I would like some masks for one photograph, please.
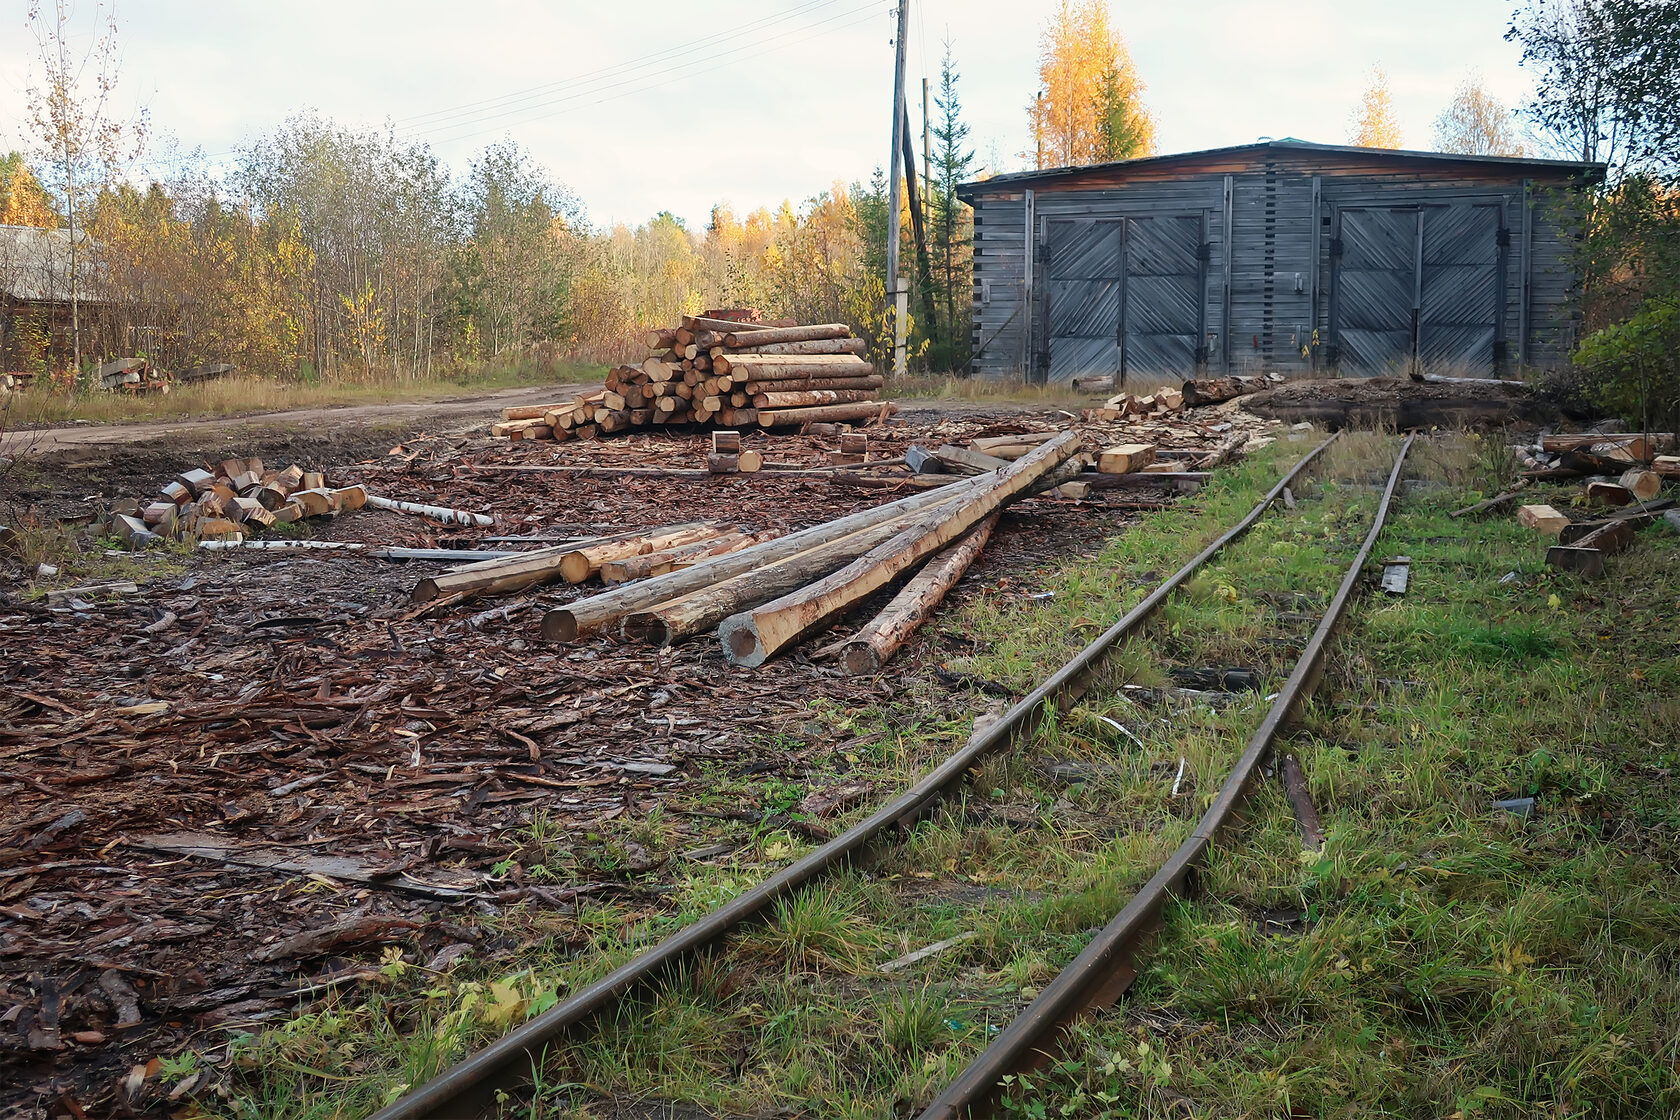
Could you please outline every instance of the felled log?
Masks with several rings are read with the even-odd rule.
[[[1647,462],[1655,453],[1672,450],[1677,446],[1675,433],[1577,433],[1545,435],[1541,439],[1541,449],[1549,453],[1557,454],[1604,444],[1614,444],[1624,448],[1636,459]]]
[[[1673,506],[1675,501],[1666,499],[1643,504],[1638,508],[1610,514],[1599,520],[1571,524],[1563,528],[1559,534],[1559,543],[1566,545],[1577,544],[1584,538],[1611,524],[1626,522],[1634,524],[1636,528],[1642,528],[1656,520],[1659,513]]]
[[[712,539],[602,563],[599,572],[603,583],[610,586],[665,573],[687,567],[701,560],[738,551],[777,536],[774,532],[754,534],[731,531]]]
[[[952,473],[965,474],[980,474],[1008,467],[1010,461],[972,449],[953,445],[944,445],[930,453],[933,460]]]
[[[718,634],[727,658],[734,664],[755,666],[887,583],[922,558],[940,550],[1057,467],[1079,449],[1080,436],[1070,430],[994,475],[983,476],[950,507],[916,519],[909,527],[835,573],[763,605],[729,617],[720,624]]]
[[[641,531],[621,535],[614,539],[595,542],[575,548],[563,554],[560,560],[560,575],[569,583],[580,583],[596,573],[604,562],[650,553],[677,546],[715,540],[729,530],[722,522],[700,521],[649,531]]]
[[[852,338],[825,339],[764,344],[757,343],[755,338],[746,338],[741,341],[752,344],[732,351],[721,345],[712,348],[710,355],[713,359],[733,353],[744,355],[788,355],[843,354],[864,355],[868,346],[865,340]]]
[[[875,618],[842,647],[840,662],[848,674],[856,675],[879,671],[926,620],[983,549],[1001,514],[995,511],[957,543],[935,557],[914,577]]]
[[[908,516],[960,497],[963,486],[955,486],[942,491],[918,494],[831,521],[684,569],[599,593],[544,613],[541,635],[547,640],[569,641],[620,620],[635,611],[645,610],[750,571],[755,571],[829,541],[838,540],[869,527]]]
[[[1493,511],[1507,505],[1519,496],[1519,491],[1508,491],[1469,506],[1450,512],[1449,517],[1456,519],[1468,516],[1473,516]]]
[[[796,378],[766,381],[752,381],[747,384],[752,392],[760,393],[813,390],[878,390],[884,386],[884,378],[877,373],[864,376]]]
[[[1616,443],[1598,443],[1585,448],[1577,448],[1564,453],[1559,464],[1563,468],[1587,473],[1618,474],[1636,465],[1638,461],[1627,447]]]
[[[810,422],[836,422],[884,417],[896,413],[898,407],[892,402],[859,402],[859,403],[777,410],[759,410],[757,421],[762,427],[772,427],[802,424]]]
[[[495,523],[491,516],[467,511],[418,503],[388,499],[380,496],[369,494],[366,498],[366,505],[372,508],[408,513],[426,517],[446,523],[470,527],[491,528]]]
[[[1231,376],[1227,377],[1186,380],[1181,388],[1182,404],[1189,406],[1200,406],[1221,403],[1239,396],[1261,391],[1269,387],[1265,378],[1256,376]]]
[[[761,356],[754,353],[724,355],[713,360],[713,371],[720,375],[727,375],[736,380],[780,380],[809,377],[867,377],[876,372],[872,363],[854,355],[773,355]]]
[[[827,324],[773,328],[758,330],[743,329],[744,324],[730,324],[733,328],[724,337],[724,344],[730,348],[788,342],[799,342],[829,339],[842,339],[851,337],[851,328],[845,324]]]
[[[751,398],[752,404],[759,409],[778,409],[854,403],[877,400],[877,394],[873,389],[865,390],[826,390],[755,392]]]

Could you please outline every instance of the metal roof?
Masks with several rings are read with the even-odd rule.
[[[992,186],[1018,184],[1024,185],[1062,178],[1070,178],[1097,172],[1169,167],[1176,163],[1189,163],[1244,154],[1276,153],[1287,156],[1319,154],[1418,160],[1444,163],[1504,166],[1578,175],[1587,183],[1602,181],[1607,167],[1603,163],[1523,157],[1473,155],[1440,152],[1323,144],[1286,138],[1260,142],[1102,163],[1000,174],[987,179],[970,181],[958,189],[964,195],[978,193]]]
[[[0,293],[20,301],[68,303],[71,296],[70,273],[70,236],[68,230],[21,226],[0,225]],[[78,271],[81,277],[80,296],[91,303],[93,263],[86,254],[78,260]],[[77,231],[77,244],[86,247],[90,241],[85,231]]]

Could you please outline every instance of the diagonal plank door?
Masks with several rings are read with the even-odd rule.
[[[1500,313],[1499,240],[1500,211],[1497,205],[1456,205],[1430,208],[1424,212],[1421,269],[1421,296],[1418,333],[1418,357],[1425,368],[1444,369],[1464,367],[1477,372],[1492,368],[1495,358],[1496,325]]]
[[[1128,220],[1126,230],[1122,349],[1122,375],[1129,376],[1191,378],[1196,371],[1196,354],[1201,334],[1201,221],[1196,216],[1166,216]]]
[[[1118,374],[1121,292],[1123,278],[1122,221],[1053,221],[1048,223],[1048,381],[1066,383],[1076,376]]]

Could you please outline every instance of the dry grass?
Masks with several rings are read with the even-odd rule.
[[[166,395],[99,392],[54,392],[43,388],[0,394],[0,431],[32,425],[73,422],[116,423],[233,416],[281,410],[406,401],[427,401],[521,386],[599,379],[600,367],[579,366],[541,370],[534,368],[495,369],[446,378],[360,382],[307,383],[250,377],[237,377],[175,389]]]

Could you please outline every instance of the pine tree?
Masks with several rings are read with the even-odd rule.
[[[935,99],[939,117],[932,131],[937,145],[932,168],[930,251],[933,261],[935,297],[943,309],[930,357],[935,367],[954,370],[966,367],[969,359],[969,317],[972,264],[972,220],[968,209],[957,195],[958,187],[969,177],[976,153],[965,146],[971,129],[962,119],[957,85],[959,78],[950,41],[946,41],[938,92]]]

